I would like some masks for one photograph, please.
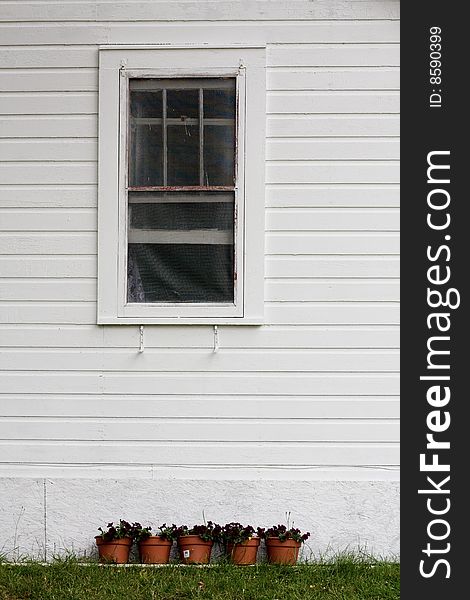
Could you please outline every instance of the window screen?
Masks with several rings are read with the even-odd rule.
[[[127,303],[233,303],[235,272],[234,255],[236,87],[234,78],[184,79],[130,79],[129,89],[128,200]]]

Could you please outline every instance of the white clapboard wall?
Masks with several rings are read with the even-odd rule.
[[[393,0],[198,1],[0,1],[0,474],[11,476],[153,476],[242,477],[270,478],[300,475],[304,478],[394,479],[398,473],[398,169],[399,147],[398,2]],[[145,352],[140,355],[138,326],[96,326],[98,46],[103,44],[260,43],[267,44],[267,149],[265,325],[258,327],[220,326],[220,350],[214,355],[211,326],[145,326]]]

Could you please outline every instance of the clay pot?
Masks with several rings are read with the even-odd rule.
[[[258,548],[260,544],[260,538],[252,538],[244,542],[236,544],[227,544],[227,553],[234,564],[241,565],[251,565],[256,563]]]
[[[213,541],[204,541],[197,535],[188,535],[186,536],[182,536],[178,538],[178,545],[181,561],[186,564],[209,564]]]
[[[268,537],[266,540],[266,546],[268,559],[269,563],[294,565],[296,563],[298,558],[301,543],[291,539],[281,541],[276,537]]]
[[[95,539],[99,554],[100,561],[104,563],[110,562],[118,564],[124,564],[128,562],[130,549],[132,545],[132,538],[127,538],[115,539],[111,541],[107,541],[103,540],[102,536],[96,536]]]
[[[170,540],[163,539],[159,536],[151,536],[139,542],[139,554],[141,563],[150,564],[167,564],[169,561],[172,544]]]

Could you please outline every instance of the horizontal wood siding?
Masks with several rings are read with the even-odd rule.
[[[217,468],[220,478],[238,470],[256,469],[256,477],[272,477],[272,469],[320,469],[334,478],[336,472],[353,471],[361,479],[365,469],[373,479],[380,469],[395,471],[398,464],[399,174],[399,49],[398,2],[391,0],[256,2],[130,2],[38,0],[0,2],[0,370],[0,470],[40,476],[57,467],[61,474],[120,469],[128,476],[152,468],[172,473],[197,468],[208,473]],[[211,326],[145,326],[145,352],[140,355],[138,326],[96,326],[98,44],[156,44],[267,44],[267,112],[265,325],[258,327],[220,326],[218,353],[214,354]]]

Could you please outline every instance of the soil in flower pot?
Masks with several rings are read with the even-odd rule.
[[[205,564],[209,563],[213,542],[212,540],[208,541],[204,541],[197,535],[188,535],[186,536],[182,536],[178,538],[178,545],[181,561],[186,564]]]
[[[159,536],[151,536],[139,542],[139,554],[141,563],[150,564],[167,564],[169,561],[172,544],[170,540],[163,539]]]
[[[130,549],[132,545],[132,538],[127,537],[108,541],[104,541],[102,536],[96,536],[95,539],[99,554],[100,561],[104,563],[109,563],[124,564],[128,562]]]
[[[296,563],[298,558],[301,543],[292,539],[288,539],[284,541],[280,541],[278,537],[268,537],[266,540],[266,545],[268,560],[271,563],[292,565]]]
[[[260,538],[252,538],[241,543],[233,544],[227,544],[227,553],[233,563],[239,565],[251,565],[256,563],[258,548],[260,544]]]

